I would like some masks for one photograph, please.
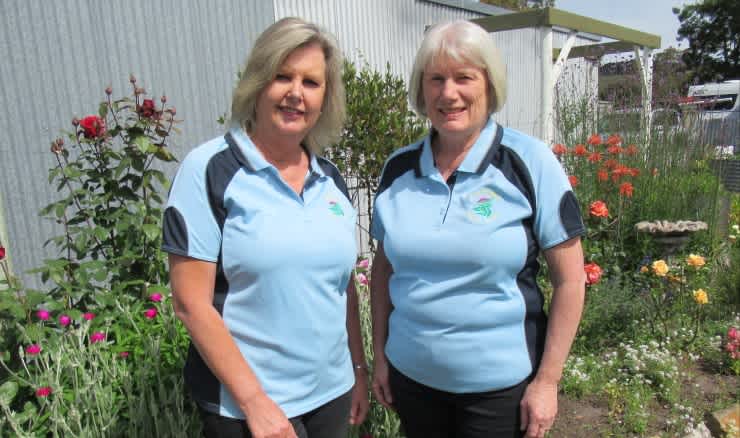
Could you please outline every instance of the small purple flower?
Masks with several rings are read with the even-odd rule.
[[[44,309],[39,309],[36,314],[39,319],[45,321],[50,319],[50,312]]]
[[[104,341],[106,337],[105,333],[101,332],[95,332],[89,337],[91,344],[93,344],[99,342]]]
[[[30,355],[34,355],[34,356],[38,354],[42,351],[42,347],[40,345],[36,344],[31,344],[25,348],[26,353]]]
[[[71,322],[71,318],[67,315],[63,315],[65,314],[59,316],[59,324],[64,327],[68,326]]]

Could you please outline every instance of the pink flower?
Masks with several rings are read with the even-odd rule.
[[[27,346],[25,350],[27,354],[31,355],[35,355],[39,354],[42,350],[41,346],[37,344],[32,344],[28,346]]]
[[[95,317],[96,316],[95,314],[90,312],[87,312],[83,314],[83,319],[87,320],[88,321],[92,321]]]
[[[0,247],[0,260],[2,260],[4,259],[6,255],[6,251],[5,247],[1,246]]]
[[[67,315],[60,315],[59,318],[59,324],[64,327],[65,327],[71,323],[71,318]]]
[[[45,321],[50,319],[50,312],[44,309],[39,309],[36,314],[39,319]]]
[[[149,296],[149,299],[154,302],[161,302],[163,298],[162,294],[158,293],[154,293]]]
[[[37,389],[35,393],[37,397],[46,397],[52,394],[53,391],[51,387],[47,386],[45,386]]]
[[[129,352],[127,351],[123,351],[118,354],[118,356],[121,358],[127,358],[129,356]]]
[[[728,338],[734,340],[740,340],[740,331],[738,331],[738,329],[734,327],[730,327],[728,330],[727,335]]]
[[[360,269],[367,269],[369,266],[369,259],[362,259],[357,263],[356,267]]]
[[[367,286],[369,283],[367,278],[365,274],[361,273],[358,273],[356,277],[358,282],[363,285]]]
[[[89,337],[91,344],[93,344],[99,342],[104,341],[106,337],[105,333],[101,332],[95,332]]]
[[[153,319],[157,316],[158,312],[156,308],[149,308],[144,312],[144,316],[148,319]]]

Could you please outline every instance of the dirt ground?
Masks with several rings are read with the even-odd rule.
[[[596,395],[577,400],[560,395],[559,400],[559,411],[558,416],[548,438],[567,438],[628,437],[637,436],[619,431],[615,424],[616,419],[610,419],[606,400]],[[704,370],[699,366],[691,366],[684,380],[682,387],[682,404],[693,406],[700,411],[694,414],[698,421],[703,421],[705,415],[721,407],[740,401],[740,379],[736,376],[720,375]],[[638,436],[651,437],[669,437],[664,426],[669,410],[657,404],[650,407],[652,415],[647,432]]]

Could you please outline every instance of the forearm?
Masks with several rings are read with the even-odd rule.
[[[580,320],[584,301],[584,283],[576,284],[562,283],[555,288],[550,308],[547,332],[543,356],[535,379],[557,384],[561,378],[564,365],[575,337]]]
[[[182,320],[190,335],[194,345],[202,358],[216,377],[227,389],[242,410],[246,412],[246,407],[255,396],[264,394],[263,390],[257,378],[235,343],[221,317],[213,306],[192,306],[181,306],[176,315]]]
[[[374,358],[385,358],[384,350],[388,334],[388,321],[392,306],[390,299],[389,286],[389,280],[392,272],[392,268],[384,253],[381,245],[378,249],[372,267],[370,288],[371,296],[372,331],[373,349]]]

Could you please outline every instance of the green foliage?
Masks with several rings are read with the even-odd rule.
[[[481,0],[481,3],[485,3],[491,5],[518,11],[524,11],[532,9],[536,9],[555,6],[555,0]]]
[[[740,71],[740,3],[735,0],[704,0],[698,3],[685,5],[681,8],[673,8],[673,12],[677,15],[680,22],[678,33],[679,40],[688,39],[689,47],[683,55],[683,59],[688,67],[692,70],[692,77],[697,82],[707,82],[737,79]]]
[[[348,116],[341,142],[326,149],[324,154],[336,164],[353,192],[359,199],[354,199],[355,205],[367,206],[368,212],[371,208],[373,199],[385,160],[396,149],[416,141],[424,133],[425,125],[409,108],[404,80],[392,73],[388,63],[384,73],[377,72],[366,65],[359,69],[349,61],[345,61],[343,75],[347,99],[347,112]],[[365,229],[366,236],[363,240],[373,243]]]
[[[45,266],[39,269],[43,280],[53,283],[49,296],[63,298],[64,309],[92,305],[98,292],[111,288],[118,294],[136,294],[145,283],[157,284],[166,281],[164,255],[158,250],[161,243],[160,229],[163,200],[159,192],[169,184],[166,176],[152,165],[156,162],[170,162],[176,160],[167,148],[170,135],[176,122],[174,108],[164,109],[166,98],[162,97],[162,107],[158,109],[153,100],[144,98],[144,90],[138,87],[132,77],[133,96],[114,100],[107,91],[107,99],[99,105],[98,115],[73,120],[74,131],[66,135],[73,149],[65,148],[61,138],[51,144],[58,165],[49,171],[49,180],[63,197],[42,209],[41,214],[63,226],[64,233],[46,241],[60,250],[57,258],[45,261]],[[95,123],[103,125],[97,131],[91,128]]]

